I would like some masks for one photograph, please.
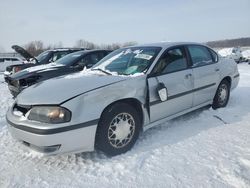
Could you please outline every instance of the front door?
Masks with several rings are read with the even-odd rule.
[[[191,68],[189,66],[186,53],[184,47],[175,47],[165,51],[164,53],[158,61],[148,79],[149,95],[150,115],[150,119],[151,123],[164,118],[170,116],[187,109],[192,107],[193,95],[192,91],[194,87],[193,73]],[[159,96],[157,92],[157,88],[161,82],[164,84],[167,90],[167,101],[161,101]]]

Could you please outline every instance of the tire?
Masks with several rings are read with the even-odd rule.
[[[229,100],[230,94],[230,83],[226,80],[224,79],[219,85],[216,92],[215,96],[213,100],[212,108],[214,109],[221,108],[226,106]]]
[[[121,154],[126,152],[132,148],[139,136],[140,131],[141,127],[141,121],[139,115],[135,109],[131,106],[125,103],[118,102],[113,105],[105,110],[102,115],[97,128],[95,144],[96,149],[103,151],[106,155],[113,156]]]
[[[239,59],[239,63],[243,62],[243,58],[241,56]]]

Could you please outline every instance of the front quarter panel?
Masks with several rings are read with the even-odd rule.
[[[107,106],[116,101],[129,98],[133,98],[138,100],[141,104],[145,104],[146,96],[146,76],[141,76],[139,77],[131,78],[112,84],[108,86],[91,91],[72,99],[62,104],[62,106],[72,110],[72,123],[81,123],[99,119],[102,113]]]

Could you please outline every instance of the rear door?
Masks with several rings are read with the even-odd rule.
[[[194,87],[192,74],[192,70],[189,65],[186,52],[184,46],[180,46],[169,49],[167,49],[158,61],[153,70],[150,77],[148,79],[149,94],[150,116],[150,121],[153,122],[175,114],[182,111],[192,107],[193,94],[192,91],[193,87]],[[166,101],[162,102],[159,97],[157,92],[157,88],[161,82],[163,83],[167,89],[168,98]]]
[[[195,106],[200,105],[209,101],[213,100],[217,87],[217,83],[219,79],[219,67],[217,62],[218,60],[217,54],[210,49],[204,46],[198,45],[190,45],[188,46],[187,46],[192,62],[193,73],[194,83],[194,93],[193,106]]]

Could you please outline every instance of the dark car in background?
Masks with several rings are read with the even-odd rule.
[[[26,69],[18,72],[8,77],[7,81],[10,92],[15,97],[24,89],[32,85],[37,83],[51,78],[68,74],[81,71],[85,68],[89,68],[96,64],[100,60],[112,51],[106,50],[84,50],[69,54],[55,62],[49,64],[32,67]]]
[[[13,45],[12,48],[13,49],[22,56],[29,62],[24,64],[18,65],[13,65],[6,67],[6,69],[4,75],[5,80],[7,83],[7,79],[10,75],[25,69],[27,68],[36,66],[50,63],[54,62],[59,59],[70,53],[72,53],[81,50],[86,50],[83,48],[61,48],[48,50],[43,52],[36,57],[33,56],[23,48],[17,45]]]

